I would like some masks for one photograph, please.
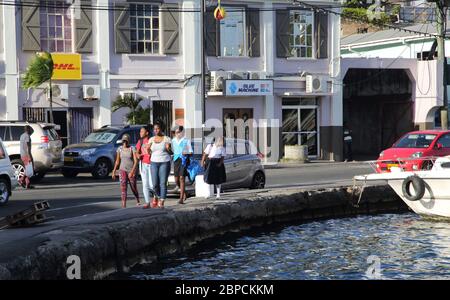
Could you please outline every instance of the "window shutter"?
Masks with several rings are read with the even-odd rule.
[[[328,13],[322,12],[316,12],[314,16],[314,23],[315,33],[314,31],[316,46],[315,44],[316,58],[321,59],[328,57]]]
[[[207,9],[205,18],[206,28],[206,37],[205,35],[206,43],[206,55],[209,56],[220,56],[220,48],[218,39],[219,37],[219,22],[214,18],[213,11],[212,9]]]
[[[93,3],[89,0],[81,0],[80,18],[75,18],[75,33],[76,31],[75,37],[76,45],[75,50],[79,53],[92,53],[93,49],[93,42],[92,19],[92,10],[90,7]],[[84,5],[87,8],[83,8]]]
[[[162,12],[162,36],[163,54],[180,54],[180,28],[179,30],[180,17],[179,6],[176,4],[166,4],[161,6]]]
[[[249,10],[251,11],[247,11],[247,35],[248,39],[247,43],[248,47],[248,56],[253,57],[259,57],[260,55],[260,16],[259,11],[255,11]]]
[[[40,41],[40,20],[39,1],[35,0],[28,1],[29,6],[22,6],[22,51],[37,51],[41,50]]]
[[[277,57],[282,58],[286,58],[290,56],[289,36],[289,32],[290,16],[288,10],[281,10],[276,12],[276,30],[277,34],[276,39],[276,45]]]
[[[129,4],[122,3],[124,4],[115,4],[114,15],[114,22],[115,44],[115,49],[116,53],[130,53],[131,49],[130,32],[130,23]]]

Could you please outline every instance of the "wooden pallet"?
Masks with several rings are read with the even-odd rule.
[[[44,222],[50,219],[45,216],[44,211],[50,208],[50,204],[46,201],[41,201],[39,202],[35,202],[33,205],[26,209],[18,212],[14,214],[1,218],[0,219],[0,229],[3,229],[11,227],[29,226]]]

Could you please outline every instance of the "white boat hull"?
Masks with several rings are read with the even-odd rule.
[[[439,217],[450,218],[450,172],[447,170],[433,170],[429,171],[407,172],[383,173],[377,173],[361,176],[356,176],[354,180],[367,182],[374,181],[383,181],[387,182],[401,199],[417,214],[429,217]],[[415,201],[411,201],[406,198],[403,193],[402,186],[405,179],[413,175],[418,176],[424,180],[425,184],[425,192],[423,197],[419,200]]]

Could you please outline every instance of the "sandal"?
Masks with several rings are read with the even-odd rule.
[[[160,208],[164,208],[164,203],[165,199],[160,199],[158,202],[158,207]]]
[[[158,207],[158,201],[156,197],[154,197],[151,204],[151,207],[154,208]]]

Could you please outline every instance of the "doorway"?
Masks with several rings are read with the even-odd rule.
[[[163,127],[162,129],[165,134],[169,136],[170,136],[170,133],[173,120],[173,101],[171,100],[165,100],[161,101],[153,101],[152,104],[152,112],[153,122],[157,121],[162,122]]]
[[[249,140],[252,140],[253,136],[253,108],[240,108],[238,109],[234,108],[231,109],[223,109],[223,133],[224,137],[229,138]]]
[[[282,100],[282,145],[283,143],[282,152],[284,152],[284,145],[306,145],[308,148],[308,156],[317,157],[319,144],[318,135],[318,108],[316,99],[309,99],[287,98]]]
[[[53,110],[53,121],[56,125],[60,125],[59,126],[56,130],[61,140],[63,148],[67,146],[69,141],[68,140],[68,124],[67,111],[65,110]],[[47,120],[50,121],[50,112],[51,111],[47,110]]]

